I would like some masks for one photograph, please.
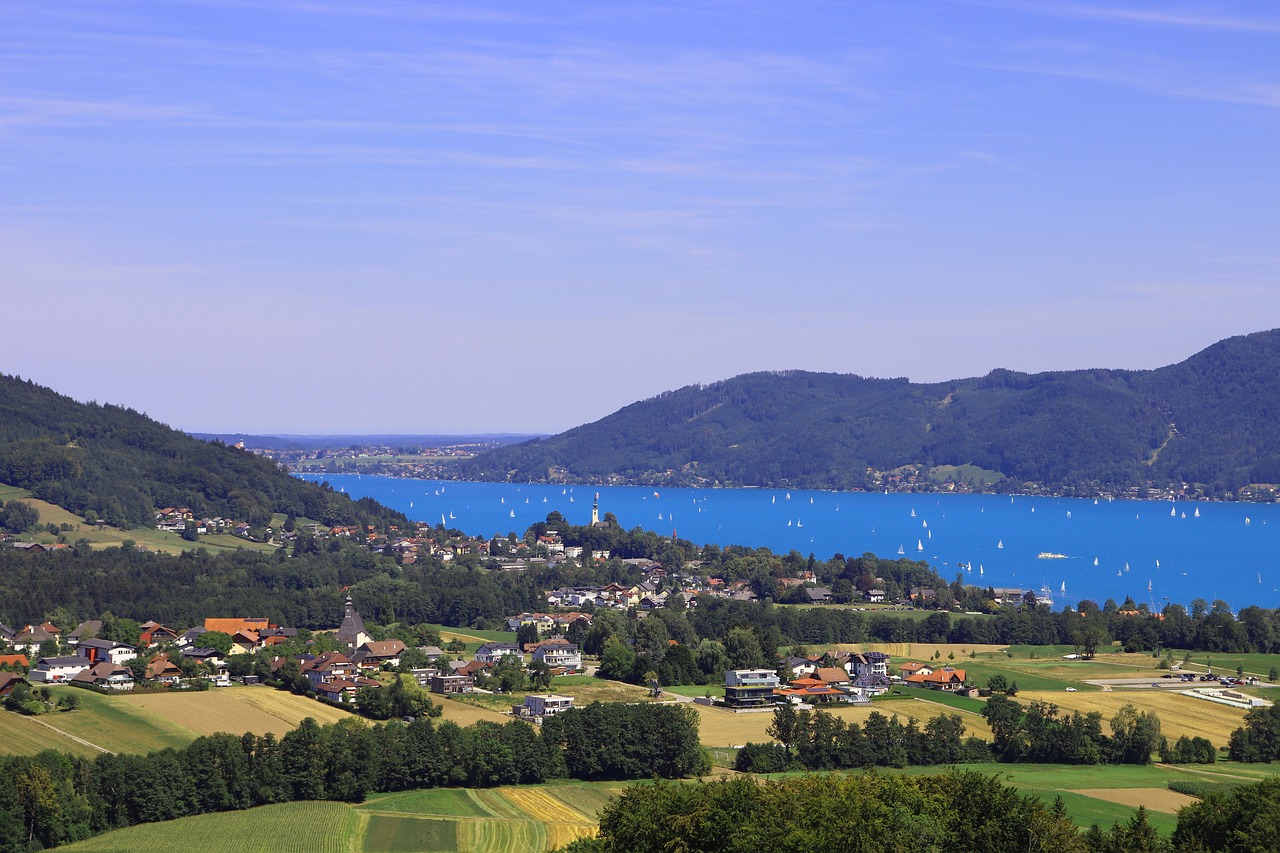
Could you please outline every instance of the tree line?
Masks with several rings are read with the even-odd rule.
[[[322,726],[310,717],[284,736],[217,734],[198,738],[188,746],[144,755],[100,755],[92,760],[49,751],[33,756],[0,756],[0,853],[50,847],[131,825],[297,800],[362,801],[370,793],[437,787],[487,787],[512,784],[536,784],[554,778],[599,779],[677,778],[706,771],[709,762],[698,744],[696,713],[684,706],[595,704],[548,719],[541,735],[529,724],[518,720],[502,725],[483,720],[466,727],[425,717],[370,726],[353,718]]]
[[[630,786],[601,812],[599,836],[579,839],[563,849],[564,853],[757,853],[762,850],[799,849],[821,853],[842,853],[849,850],[912,853],[919,851],[982,851],[1018,853],[1247,853],[1275,849],[1275,828],[1280,822],[1280,778],[1211,793],[1180,810],[1172,838],[1163,838],[1147,820],[1146,810],[1140,807],[1131,818],[1103,831],[1096,825],[1082,832],[1068,819],[1061,799],[1049,804],[1001,783],[995,774],[953,770],[938,775],[912,776],[874,774],[802,776],[762,782],[744,777],[694,785],[664,783]]]

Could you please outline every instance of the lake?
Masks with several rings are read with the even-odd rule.
[[[368,496],[417,520],[448,525],[473,535],[518,534],[556,509],[575,525],[589,523],[594,495],[599,493],[600,513],[613,512],[624,528],[639,527],[705,544],[764,546],[782,554],[793,550],[825,560],[836,552],[853,557],[865,552],[927,560],[948,581],[961,571],[967,584],[1051,590],[1057,607],[1083,599],[1123,601],[1126,594],[1157,609],[1170,601],[1187,605],[1193,598],[1223,599],[1236,608],[1251,605],[1280,607],[1280,505],[1246,503],[1127,501],[987,495],[893,494],[766,489],[708,489],[510,484],[423,480],[357,475],[304,475],[305,480],[326,481],[356,498]],[[1064,555],[1041,559],[1041,553]]]

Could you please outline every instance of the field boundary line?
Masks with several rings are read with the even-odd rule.
[[[1215,777],[1222,777],[1241,780],[1249,782],[1254,782],[1259,780],[1251,777],[1222,772],[1209,771],[1183,766],[1157,762],[1153,765],[1155,766],[1175,771],[1191,773]]]

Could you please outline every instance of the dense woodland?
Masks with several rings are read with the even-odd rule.
[[[356,501],[329,488],[291,477],[268,459],[215,442],[199,441],[132,410],[115,405],[83,404],[20,378],[0,375],[0,483],[31,489],[35,496],[83,516],[97,517],[116,527],[152,526],[156,508],[187,507],[198,517],[222,517],[262,528],[274,513],[310,518],[329,524],[411,528],[407,518],[368,499]]]
[[[352,718],[321,727],[311,717],[279,740],[272,736],[216,734],[197,739],[187,747],[140,756],[105,754],[91,760],[48,751],[35,756],[0,756],[0,853],[40,849],[135,824],[290,801],[327,799],[361,803],[368,793],[435,787],[487,787],[512,784],[533,784],[556,778],[625,780],[680,777],[705,772],[710,766],[698,742],[697,715],[684,706],[595,704],[548,719],[541,736],[527,722],[515,721],[503,725],[481,721],[466,727],[425,717],[370,726]]]
[[[1092,370],[1027,374],[1001,369],[982,377],[933,384],[797,371],[749,374],[707,385],[690,386],[630,405],[607,417],[556,436],[495,449],[459,466],[460,478],[538,482],[550,480],[859,489],[873,486],[868,470],[887,471],[913,464],[925,467],[975,465],[1003,478],[991,488],[1014,492],[1028,482],[1069,493],[1083,494],[1155,484],[1199,484],[1207,495],[1223,496],[1249,483],[1280,483],[1280,434],[1272,428],[1280,414],[1280,329],[1222,341],[1178,364],[1150,371]]]

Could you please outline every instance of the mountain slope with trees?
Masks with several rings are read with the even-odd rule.
[[[1280,329],[1224,340],[1180,363],[1149,371],[1096,369],[1028,374],[998,368],[985,376],[932,384],[798,371],[747,374],[707,385],[688,386],[626,407],[602,419],[555,436],[495,449],[459,466],[461,478],[538,482],[548,480],[803,487],[853,489],[876,486],[872,473],[913,465],[929,468],[973,465],[998,475],[1000,489],[1015,489],[1029,482],[1049,488],[1086,491],[1188,482],[1202,484],[1209,494],[1222,494],[1247,484],[1280,482],[1280,433],[1273,428],[1280,415]]]
[[[36,497],[82,515],[91,512],[115,527],[150,526],[157,507],[187,507],[197,516],[220,516],[258,526],[268,524],[272,513],[319,519],[328,524],[409,527],[407,518],[369,499],[355,501],[329,488],[293,478],[268,459],[222,444],[198,440],[127,408],[109,404],[81,403],[27,380],[0,374],[0,483],[30,489]]]

